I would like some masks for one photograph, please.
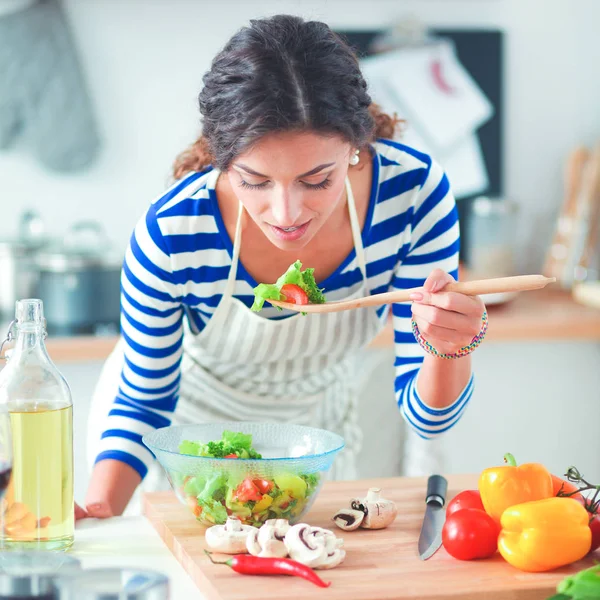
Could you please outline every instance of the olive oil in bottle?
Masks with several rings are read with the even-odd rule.
[[[66,550],[72,545],[74,534],[72,401],[69,387],[49,357],[45,347],[45,325],[42,301],[33,299],[17,301],[16,319],[14,323],[15,345],[7,365],[0,373],[0,401],[10,413],[13,447],[13,460],[11,480],[0,507],[0,549],[39,550]]]

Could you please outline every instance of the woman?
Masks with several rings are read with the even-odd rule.
[[[101,431],[91,436],[96,460],[86,502],[91,516],[120,515],[143,478],[147,488],[156,487],[160,470],[141,441],[143,433],[168,424],[217,420],[274,420],[314,425],[341,433],[348,447],[336,464],[336,478],[352,478],[360,440],[353,377],[363,350],[387,323],[389,307],[307,316],[282,314],[267,305],[260,315],[249,311],[256,282],[274,282],[297,258],[314,273],[328,300],[355,298],[391,290],[424,285],[424,292],[413,295],[413,303],[393,305],[396,360],[395,392],[402,415],[421,436],[431,438],[450,428],[461,416],[473,391],[469,352],[476,346],[486,321],[482,300],[442,291],[457,275],[459,238],[456,208],[446,177],[429,156],[391,141],[396,122],[372,105],[354,53],[324,24],[287,15],[254,21],[237,33],[214,60],[198,100],[204,124],[201,139],[175,163],[176,184],[152,203],[134,231],[124,262],[122,285],[122,340],[107,364],[98,388],[92,421]]]

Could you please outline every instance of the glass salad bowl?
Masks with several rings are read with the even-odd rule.
[[[291,523],[298,522],[310,509],[337,455],[344,447],[343,437],[325,430],[281,423],[220,422],[207,424],[175,426],[159,429],[144,436],[142,441],[154,454],[163,468],[178,499],[189,508],[199,522],[208,525],[225,523],[228,515],[237,516],[244,524],[259,526],[268,519],[279,518],[288,519]]]

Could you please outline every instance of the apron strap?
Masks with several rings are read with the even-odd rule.
[[[357,261],[364,280],[367,281],[366,259],[362,239],[362,235],[358,218],[355,201],[348,176],[345,181],[347,194],[347,200],[351,226]]]
[[[233,294],[237,277],[237,271],[238,267],[241,241],[241,226],[243,211],[243,206],[240,201],[233,246],[232,255],[232,261],[223,295],[223,297],[231,297]],[[216,187],[217,181],[221,173],[220,169],[214,168],[209,175],[207,183],[207,188],[214,193],[214,197],[216,201]]]
[[[232,262],[223,296],[224,298],[233,296],[237,275],[241,243],[242,219],[244,210],[243,205],[240,201],[239,203],[239,207],[232,254]]]

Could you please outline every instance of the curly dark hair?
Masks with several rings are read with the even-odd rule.
[[[350,46],[324,23],[304,20],[296,16],[278,15],[267,19],[254,20],[235,34],[216,57],[203,79],[203,88],[199,96],[199,106],[203,121],[202,135],[192,146],[178,157],[173,169],[176,179],[191,171],[199,171],[210,164],[225,171],[234,159],[268,133],[284,131],[307,131],[340,136],[356,148],[360,148],[377,138],[393,138],[399,120],[383,113],[371,100],[355,54]]]

